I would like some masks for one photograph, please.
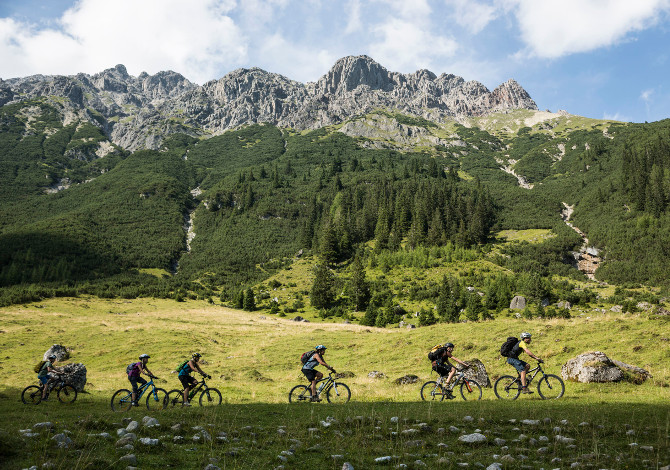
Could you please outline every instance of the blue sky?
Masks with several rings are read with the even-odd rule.
[[[670,0],[264,0],[0,0],[0,77],[4,79],[35,74],[96,73],[122,62],[132,75],[173,69],[199,85],[238,68],[259,67],[301,82],[316,81],[342,56],[367,54],[391,71],[408,73],[425,68],[437,73],[452,73],[468,80],[478,80],[490,89],[513,77],[531,94],[540,109],[563,110],[582,116],[640,122],[670,118]]]

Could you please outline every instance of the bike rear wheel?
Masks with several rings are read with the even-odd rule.
[[[436,381],[427,381],[422,387],[420,391],[420,395],[423,401],[440,401],[444,400],[446,392],[444,390]]]
[[[351,393],[349,387],[343,383],[335,382],[331,388],[327,391],[326,398],[329,403],[347,403],[350,399]]]
[[[174,389],[169,391],[166,398],[166,408],[171,408],[179,406],[183,403],[183,391]]]
[[[565,389],[564,383],[562,379],[556,375],[550,374],[545,374],[538,384],[537,390],[540,396],[544,399],[557,399],[562,397],[564,393]]]
[[[36,405],[40,403],[42,399],[42,389],[38,386],[32,385],[27,387],[23,390],[21,395],[21,399],[24,404],[29,404]]]
[[[470,380],[466,382],[462,381],[460,388],[460,394],[464,400],[481,400],[482,394],[482,388],[476,381]]]
[[[204,407],[207,406],[219,406],[222,402],[222,395],[218,389],[214,388],[205,388],[200,395],[199,400],[199,404]]]
[[[156,388],[147,393],[146,404],[147,408],[151,411],[158,411],[164,409],[167,405],[166,401],[167,399],[167,393],[164,389],[160,388]]]
[[[513,400],[517,399],[521,391],[521,383],[516,379],[518,378],[506,375],[501,377],[495,382],[494,389],[495,394],[499,399],[506,400]]]
[[[69,404],[74,402],[77,397],[77,391],[71,384],[65,384],[58,390],[57,394],[58,400],[63,403]]]
[[[132,397],[131,391],[126,389],[121,389],[115,392],[111,400],[111,409],[116,412],[121,412],[128,411],[132,405],[131,401]]]
[[[309,402],[311,398],[311,391],[310,387],[303,385],[298,385],[293,387],[289,393],[289,402],[292,403]]]

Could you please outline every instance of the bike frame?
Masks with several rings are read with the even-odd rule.
[[[451,387],[452,391],[460,381],[464,382],[469,392],[473,392],[471,387],[469,381],[465,376],[465,369],[457,369],[458,373],[453,381],[453,386]],[[443,389],[446,389],[447,384],[443,385],[443,381],[446,381],[446,376],[441,376],[436,382],[436,386],[435,390],[438,386]]]
[[[138,402],[141,398],[145,392],[151,388],[151,391],[148,393],[155,393],[156,388],[157,388],[153,382],[153,378],[151,378],[151,380],[144,384],[139,387],[135,401]],[[131,392],[128,396],[124,397],[124,400],[129,398],[132,397],[132,390]]]

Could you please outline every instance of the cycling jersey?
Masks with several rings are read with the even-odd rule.
[[[308,361],[303,365],[302,369],[305,369],[310,370],[315,368],[319,363],[315,357],[318,353],[314,353]]]

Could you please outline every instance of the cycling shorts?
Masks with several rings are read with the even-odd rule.
[[[526,362],[517,358],[510,357],[507,359],[507,363],[511,365],[519,372],[523,372],[528,364]]]
[[[455,367],[448,362],[445,363],[439,363],[435,366],[432,369],[436,372],[441,376],[446,376],[450,373],[453,368]]]
[[[46,375],[41,377],[38,377],[41,384],[45,384],[53,377],[49,374]]]
[[[306,376],[307,380],[311,382],[314,381],[317,375],[317,371],[314,369],[304,369],[303,367],[302,372],[305,376]]]
[[[190,387],[193,385],[197,384],[197,380],[193,377],[189,375],[183,375],[178,377],[180,381],[182,384],[183,388]]]
[[[147,383],[147,382],[144,378],[137,376],[139,377],[129,377],[129,380],[132,386],[132,390],[134,394],[138,392],[138,384],[143,385]]]

